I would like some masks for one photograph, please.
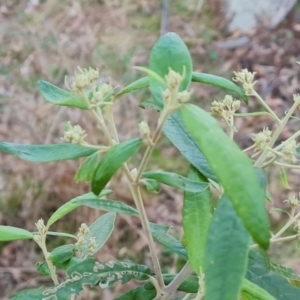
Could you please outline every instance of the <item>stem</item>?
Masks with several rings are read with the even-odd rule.
[[[160,299],[163,300],[170,300],[173,294],[186,278],[192,273],[192,269],[190,264],[188,261],[185,265],[169,285],[165,287],[164,292],[164,296]]]
[[[164,124],[171,112],[167,110],[163,110],[161,113],[160,119],[159,119],[157,127],[153,135],[152,142],[152,144],[148,146],[146,150],[141,163],[138,169],[138,170],[135,182],[138,183],[146,166],[153,151],[160,137],[161,132]]]
[[[233,131],[234,123],[234,118],[232,115],[230,118],[230,128],[229,126],[230,132],[230,137],[233,141],[234,135],[234,129]]]
[[[300,130],[298,131],[290,137],[285,141],[281,143],[281,144],[274,148],[274,150],[278,151],[279,150],[286,144],[290,141],[291,141],[298,137],[299,135],[300,137]]]
[[[276,240],[271,239],[270,241],[272,244],[285,241],[289,241],[297,238],[298,236],[299,238],[299,234],[297,234],[295,235],[290,236],[274,239]],[[256,248],[258,245],[256,244],[254,244],[250,246],[250,249]]]
[[[255,96],[262,106],[264,106],[264,107],[269,113],[276,122],[276,123],[281,124],[281,121],[276,115],[273,111],[261,97],[254,89],[252,95]]]
[[[256,146],[254,143],[253,145],[243,150],[243,152],[247,152],[255,148]]]
[[[237,117],[247,117],[256,116],[267,115],[271,117],[272,119],[273,117],[270,113],[266,112],[253,112],[251,113],[235,113],[234,116]]]
[[[275,162],[274,164],[278,166],[285,167],[285,168],[300,169],[300,165],[284,164],[286,163]]]
[[[268,145],[262,153],[254,165],[254,166],[258,166],[262,165],[262,164],[267,156],[267,155],[269,151],[268,147],[271,148],[272,148],[277,139],[282,131],[286,125],[291,116],[299,104],[299,103],[297,100],[290,109],[284,118],[280,123],[273,135]]]

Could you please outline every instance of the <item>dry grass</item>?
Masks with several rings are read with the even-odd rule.
[[[3,0],[0,5],[0,140],[30,144],[43,144],[60,143],[66,121],[81,124],[88,133],[88,142],[99,143],[103,138],[88,113],[77,110],[51,106],[44,101],[37,90],[37,81],[43,79],[63,87],[64,76],[72,74],[76,67],[98,67],[101,71],[101,79],[105,82],[112,78],[115,85],[123,86],[140,76],[132,67],[136,65],[147,65],[149,52],[153,44],[159,35],[161,14],[161,1],[129,0],[125,1],[67,0],[29,1]],[[51,214],[58,206],[72,198],[88,191],[88,185],[73,183],[73,177],[80,162],[64,162],[40,165],[34,165],[0,153],[0,224],[17,226],[32,230],[36,221],[40,218],[48,219]],[[198,71],[208,71],[230,77],[232,68],[239,69],[242,63],[240,57],[251,59],[251,51],[247,53],[219,50],[211,43],[222,38],[221,32],[217,29],[224,25],[217,17],[212,18],[213,10],[206,6],[202,8],[202,13],[195,11],[199,1],[193,0],[185,1],[173,0],[172,4],[168,30],[178,32],[188,45],[193,57],[194,69]],[[0,258],[0,296],[4,299],[16,291],[46,283],[33,271],[33,263],[41,258],[38,250],[34,244],[29,242],[17,242],[2,246],[3,250]],[[129,258],[136,261],[150,263],[146,243],[139,224],[131,218],[119,217],[117,223],[117,229],[99,255],[100,260]],[[137,123],[142,118],[148,121],[151,126],[155,126],[156,114],[142,111],[137,107],[140,100],[150,96],[145,92],[128,96],[121,100],[115,112],[118,127],[122,141],[137,134]],[[176,226],[181,225],[181,195],[165,187],[161,196],[150,197],[145,192],[146,206],[150,220]],[[188,166],[167,142],[162,141],[161,147],[154,155],[152,166],[169,170],[179,170],[183,174]],[[90,223],[99,216],[98,212],[83,208],[72,213],[59,222],[54,229],[65,230],[74,233],[81,222]],[[244,147],[250,142],[252,132],[268,123],[266,119],[238,123],[248,134],[237,138]],[[195,98],[208,101],[223,94],[210,87],[194,86]],[[131,200],[124,188],[124,178],[119,174],[118,181],[112,184],[116,199],[131,203]],[[172,268],[173,258],[165,257],[165,268]],[[289,78],[297,78],[298,74],[291,66],[286,66],[292,70]],[[104,291],[102,297],[109,300],[113,296],[109,291]],[[50,244],[54,247],[63,241],[53,239]],[[93,299],[90,293],[81,299]],[[268,78],[268,72],[262,76],[262,84],[264,78]],[[297,180],[293,185],[295,191],[298,187]],[[177,226],[177,234],[182,234]],[[277,185],[273,190],[278,191]]]

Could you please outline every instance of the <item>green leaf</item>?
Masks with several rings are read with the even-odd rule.
[[[284,169],[279,166],[278,165],[280,176],[280,180],[283,186],[287,189],[291,189],[291,187],[289,185],[287,176]]]
[[[262,253],[261,251],[255,251],[251,250],[249,253],[249,261],[248,268],[246,276],[247,279],[260,287],[265,290],[276,299],[285,300],[289,300],[300,299],[300,289],[292,286],[290,284],[285,278],[277,274],[271,270],[271,264]]]
[[[138,151],[142,143],[141,139],[132,139],[119,144],[110,149],[105,155],[102,159],[97,166],[93,175],[91,186],[94,194],[98,195],[101,191],[106,185],[112,177],[125,162]]]
[[[84,147],[74,144],[66,144],[44,145],[29,145],[17,144],[5,142],[0,142],[0,151],[7,153],[26,161],[37,163],[44,163],[58,161],[69,160],[76,159],[81,157],[88,156],[95,152],[97,150]]]
[[[250,300],[277,300],[273,297],[266,291],[255,284],[246,279],[243,280],[242,293],[242,299],[245,300],[249,299]]]
[[[162,105],[157,105],[156,102],[155,104],[153,99],[152,99],[148,100],[146,100],[140,103],[139,106],[140,108],[145,109],[148,107],[150,107],[157,111],[160,111],[162,109]]]
[[[96,200],[100,199],[92,193],[88,193],[83,195],[76,197],[64,204],[56,210],[50,218],[47,223],[47,228],[48,228],[58,220],[60,219],[67,214],[81,206],[81,204],[75,203],[74,204],[75,201],[84,199],[85,200],[93,200],[98,199]],[[99,197],[102,197],[108,194],[109,194],[113,192],[110,190],[104,190],[100,193]]]
[[[48,102],[55,105],[66,106],[74,107],[82,109],[87,109],[87,107],[83,99],[82,99],[78,96],[64,90],[48,82],[44,81],[39,81],[38,83],[38,87],[42,95],[45,99]]]
[[[9,226],[4,225],[0,225],[0,242],[6,241],[21,240],[27,239],[31,239],[33,238],[33,234],[30,232],[26,230],[20,228]]]
[[[216,182],[218,181],[209,164],[203,154],[201,149],[199,145],[191,135],[184,124],[181,116],[179,110],[170,116],[165,124],[163,129],[163,133],[188,161],[191,164],[201,173],[206,177]]]
[[[160,37],[154,46],[151,52],[150,56],[149,69],[151,70],[163,78],[168,74],[170,68],[176,72],[180,74],[184,74],[184,78],[179,90],[186,90],[189,86],[191,81],[192,75],[192,63],[190,54],[186,46],[180,37],[176,34],[171,32],[164,35]],[[165,88],[165,84],[161,83],[153,77],[149,77],[150,90],[155,103],[162,105],[162,100],[161,93]]]
[[[155,288],[151,282],[148,282],[143,285],[130,291],[123,295],[115,299],[116,300],[150,300],[154,299],[156,295],[156,292]],[[179,286],[177,290],[180,291],[188,293],[197,293],[199,289],[198,277],[196,276],[189,276],[189,277],[185,279],[183,283]],[[171,283],[172,282],[176,275],[173,275],[169,274],[167,275],[163,275],[163,277],[165,285],[167,285]]]
[[[211,193],[209,189],[207,189],[199,193],[195,192],[186,192],[184,196],[184,203],[182,212],[183,218],[182,224],[183,224],[185,246],[186,246],[190,263],[194,271],[200,276],[200,267],[203,268],[203,261],[205,250],[207,235],[208,230],[212,214]],[[202,183],[208,183],[205,179],[195,168],[191,168],[189,174],[188,178],[194,181]]]
[[[90,207],[98,210],[102,210],[111,212],[115,212],[120,214],[132,216],[139,216],[137,210],[130,206],[121,202],[115,200],[99,199],[78,199],[73,201],[75,202],[73,203]]]
[[[188,259],[186,250],[180,242],[175,238],[168,233],[168,230],[171,228],[168,226],[166,226],[153,223],[150,223],[151,234],[156,241],[167,248],[171,251],[175,253],[184,260],[187,261]]]
[[[213,216],[209,227],[207,239],[206,251],[204,259],[204,265],[206,300],[221,300],[226,299],[235,300],[239,299],[239,295],[241,290],[243,281],[247,268],[247,257],[250,241],[250,237],[236,213],[231,203],[226,197],[222,197],[219,203],[216,211]]]
[[[199,182],[182,176],[175,173],[160,171],[150,171],[142,173],[142,177],[144,178],[157,180],[159,182],[179,189],[184,191],[197,193],[202,192],[208,188],[209,184],[206,182]]]
[[[48,276],[47,277],[51,276],[51,275],[48,265],[46,261],[42,262],[37,262],[35,265],[35,267],[38,273],[44,276]]]
[[[58,247],[53,250],[52,251],[50,254],[50,259],[54,265],[55,266],[61,269],[65,269],[64,268],[65,263],[71,259],[75,254],[75,245],[71,244],[67,244]]]
[[[67,270],[68,278],[58,286],[49,288],[44,290],[44,295],[50,298],[50,296],[55,296],[60,300],[68,300],[71,294],[75,294],[77,295],[83,290],[85,285],[95,286],[99,284],[101,288],[113,287],[118,282],[124,284],[128,282],[132,279],[143,281],[148,279],[152,274],[151,270],[147,266],[135,264],[129,261],[120,262],[112,261],[104,263],[99,262],[91,258],[92,259],[87,259],[82,262],[72,266]]]
[[[268,215],[264,204],[265,192],[261,187],[251,161],[239,148],[237,144],[229,138],[221,128],[215,119],[206,112],[194,105],[187,104],[181,108],[182,117],[187,128],[194,139],[201,149],[220,183],[223,187],[226,195],[233,205],[238,215],[241,219],[244,225],[255,241],[264,249],[268,249],[270,236]]]
[[[43,291],[42,289],[26,289],[28,290],[24,290],[20,292],[19,292],[12,297],[11,300],[40,300],[44,298]]]
[[[139,79],[131,83],[123,89],[118,93],[115,96],[116,99],[122,95],[129,93],[133,91],[139,90],[145,88],[147,88],[149,85],[149,81],[148,76]]]
[[[139,70],[148,74],[149,77],[157,81],[162,85],[165,86],[165,80],[159,75],[150,69],[143,67],[135,67],[135,69]]]
[[[160,187],[158,182],[156,181],[158,180],[150,179],[143,179],[142,182],[146,187],[147,191],[152,192],[150,191],[158,192],[160,191]]]
[[[210,74],[194,72],[192,74],[192,81],[211,85],[224,89],[228,91],[236,93],[247,105],[248,103],[248,98],[244,91],[238,86],[232,82],[224,78]]]
[[[270,262],[270,270],[274,272],[279,275],[280,275],[288,280],[291,280],[300,281],[300,278],[297,276],[293,270],[289,268],[273,262]]]
[[[91,237],[95,238],[96,242],[96,246],[94,250],[94,253],[96,253],[101,249],[108,239],[112,233],[114,228],[114,225],[116,217],[116,213],[112,212],[110,212],[103,215],[96,220],[90,227],[89,234],[85,237],[85,241],[87,245],[88,244],[90,240]],[[87,254],[86,251],[82,251],[84,256]]]
[[[269,212],[271,213],[275,212],[280,213],[284,213],[289,214],[286,210],[279,208],[274,208]]]
[[[77,171],[74,179],[76,183],[80,181],[83,181],[88,182],[92,180],[92,177],[96,167],[99,161],[99,155],[98,151],[94,153],[86,158],[86,159],[82,164]]]

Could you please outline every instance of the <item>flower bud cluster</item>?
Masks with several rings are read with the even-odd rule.
[[[139,123],[139,132],[142,139],[144,143],[148,146],[152,145],[153,143],[152,139],[151,138],[151,134],[149,126],[147,122],[143,121]]]
[[[264,128],[263,131],[259,132],[258,134],[254,134],[252,140],[254,141],[255,145],[255,150],[258,151],[263,151],[270,141],[271,139],[272,133],[268,128]]]
[[[297,160],[295,156],[297,145],[296,141],[294,140],[284,144],[282,151],[282,159],[287,163],[291,164],[295,164]]]
[[[283,201],[286,202],[293,208],[294,208],[300,205],[300,202],[298,198],[294,196],[292,196],[287,199]]]
[[[211,109],[212,113],[213,117],[214,116],[223,118],[226,122],[228,122],[234,113],[239,109],[240,105],[240,101],[238,100],[234,100],[232,96],[227,94],[222,102],[214,100],[212,103]]]
[[[97,69],[92,69],[91,67],[87,69],[82,69],[78,67],[79,73],[75,72],[73,82],[71,83],[71,87],[67,84],[66,78],[65,80],[65,84],[68,88],[71,91],[76,94],[80,93],[81,92],[99,78],[99,70]]]
[[[169,73],[165,76],[166,87],[168,87],[162,92],[162,96],[165,108],[169,110],[173,110],[173,111],[179,108],[182,103],[186,103],[190,98],[191,94],[191,92],[185,91],[179,92],[179,89],[182,82],[185,76],[178,73],[171,69],[169,69]]]
[[[98,106],[102,104],[110,99],[113,93],[113,87],[109,84],[104,83],[99,87],[98,86],[97,91],[94,92],[90,101],[90,108],[93,108]]]
[[[254,77],[256,73],[257,72],[250,72],[246,69],[242,69],[242,71],[240,72],[233,72],[235,76],[235,77],[232,78],[233,81],[242,83],[243,84],[243,88],[246,94],[248,95],[252,95],[254,92],[254,86],[256,82],[255,80],[254,82]]]
[[[97,245],[95,237],[91,237],[89,241],[89,243],[87,247],[87,256],[92,256],[95,252]]]
[[[38,234],[34,234],[33,238],[36,243],[41,246],[42,246],[47,234],[47,229],[44,223],[43,219],[39,219],[37,223],[34,224],[36,225],[38,232]]]
[[[85,239],[89,232],[89,227],[84,223],[82,223],[80,227],[76,237],[77,237],[77,241],[75,245],[78,246],[84,246],[85,242]]]
[[[80,125],[78,125],[72,126],[69,121],[66,125],[65,131],[64,135],[63,140],[69,143],[78,144],[80,145],[84,143],[84,139],[85,139],[87,135],[85,131],[85,130],[82,129]]]

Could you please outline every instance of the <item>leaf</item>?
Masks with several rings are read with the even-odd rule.
[[[148,74],[149,77],[157,81],[164,86],[165,86],[165,80],[160,76],[156,73],[150,69],[143,67],[135,67],[135,69],[142,71]],[[149,81],[149,78],[148,79]]]
[[[203,261],[205,250],[207,235],[208,230],[212,214],[211,193],[209,189],[207,189],[199,193],[195,192],[185,192],[184,197],[184,203],[182,212],[183,218],[182,224],[183,224],[185,246],[186,246],[190,263],[194,271],[200,276],[200,267],[203,268]],[[203,177],[195,168],[191,168],[189,174],[188,178],[195,181],[202,183],[208,183]]]
[[[143,285],[130,291],[123,295],[117,298],[114,299],[116,300],[150,300],[154,299],[156,295],[156,291],[155,288],[151,282],[148,282]],[[194,276],[190,276],[184,280],[177,290],[182,291],[188,293],[197,293],[197,292],[199,288],[198,277]],[[169,275],[163,275],[163,277],[165,285],[167,285],[171,283],[175,277],[175,275],[167,274]]]
[[[97,150],[96,152],[86,158],[86,159],[82,164],[77,171],[74,179],[76,183],[80,181],[83,181],[88,182],[92,180],[92,177],[96,167],[99,161],[99,154]]]
[[[224,195],[219,202],[217,209],[212,218],[207,237],[206,251],[204,259],[204,265],[206,300],[219,300],[228,299],[233,300],[238,299],[242,286],[243,281],[247,268],[247,257],[250,241],[250,237],[236,213],[231,203]]]
[[[116,213],[112,212],[110,212],[105,214],[100,217],[90,226],[88,235],[85,238],[85,244],[89,244],[91,238],[95,238],[96,242],[96,246],[93,253],[97,253],[103,246],[106,242],[112,233],[114,228],[114,225],[116,217]],[[87,254],[86,251],[83,251],[84,256]]]
[[[92,258],[91,259],[87,259],[82,262],[70,267],[67,271],[68,278],[56,287],[52,287],[44,290],[44,295],[50,298],[56,296],[60,300],[68,300],[71,294],[75,294],[77,295],[83,290],[85,285],[95,286],[99,284],[101,288],[113,287],[118,282],[124,284],[128,282],[132,279],[144,281],[148,279],[152,274],[151,270],[147,266],[135,264],[129,261],[120,262],[112,261],[104,263],[99,262]]]
[[[158,192],[160,191],[160,187],[158,182],[156,181],[158,180],[150,179],[142,179],[142,183],[146,186],[147,191],[152,192],[150,191]]]
[[[160,111],[162,109],[162,105],[159,105],[155,104],[153,99],[149,99],[151,100],[146,100],[140,103],[139,106],[140,108],[145,109],[148,107],[150,107],[157,111]]]
[[[105,211],[114,212],[125,215],[134,216],[139,216],[137,210],[130,206],[121,202],[115,200],[99,199],[78,199],[73,201],[75,202],[73,203],[83,205],[92,208]]]
[[[12,226],[0,225],[0,242],[6,241],[21,240],[27,239],[31,239],[33,238],[33,234],[30,232],[21,228],[13,227]]]
[[[163,133],[188,161],[191,164],[201,173],[206,177],[214,181],[218,181],[209,164],[203,154],[201,149],[199,145],[191,135],[184,124],[181,116],[179,110],[170,116],[165,124],[163,129]]]
[[[230,80],[215,75],[203,73],[193,72],[192,75],[192,81],[211,85],[224,89],[228,91],[236,93],[247,105],[248,103],[248,98],[244,91],[238,86],[231,81],[228,81]]]
[[[41,289],[26,289],[28,290],[24,290],[20,292],[19,292],[12,297],[11,300],[39,300],[43,299],[44,295],[43,294],[43,290]]]
[[[300,281],[300,279],[295,273],[292,269],[289,268],[273,262],[270,262],[270,267],[271,271],[275,272],[276,274],[280,275],[288,280],[293,280]]]
[[[271,270],[271,265],[269,261],[265,258],[261,251],[257,251],[251,250],[249,253],[249,261],[248,268],[246,276],[247,279],[260,287],[265,290],[276,299],[287,300],[300,299],[300,289],[292,286],[289,283],[285,278],[277,274]]]
[[[276,212],[279,213],[284,213],[289,214],[286,210],[279,208],[275,208],[271,210],[270,213]]]
[[[277,300],[273,297],[266,291],[255,284],[246,279],[243,280],[242,293],[242,299],[245,300],[247,299],[252,300]]]
[[[46,101],[50,103],[55,105],[66,106],[74,107],[82,109],[87,109],[87,107],[83,99],[82,99],[78,96],[64,90],[48,82],[44,81],[40,81],[39,80],[38,85],[39,90]]]
[[[280,180],[283,186],[287,189],[291,189],[291,187],[289,185],[286,173],[285,173],[284,169],[279,166],[278,166],[280,174]]]
[[[117,98],[123,95],[131,92],[134,91],[141,89],[146,88],[149,86],[149,81],[148,76],[146,77],[140,78],[137,80],[131,83],[123,89],[118,93],[115,96],[115,98]]]
[[[171,251],[175,253],[184,260],[187,261],[188,259],[186,250],[179,241],[168,233],[168,231],[170,227],[157,224],[153,223],[150,223],[151,234],[156,241],[167,248]]]
[[[238,215],[241,219],[244,225],[255,241],[264,249],[268,249],[270,236],[268,215],[264,204],[265,192],[261,187],[251,161],[239,148],[235,142],[230,139],[220,127],[216,120],[203,110],[191,104],[187,104],[181,108],[181,111],[184,122],[191,135],[199,146],[205,156],[218,180],[223,187],[226,195],[231,202]]]
[[[184,74],[184,78],[182,83],[180,87],[180,91],[185,90],[189,87],[191,81],[192,73],[192,63],[190,54],[186,46],[182,40],[177,34],[170,32],[160,37],[154,46],[151,52],[150,56],[149,69],[157,74],[163,78],[168,74],[170,68],[176,72],[180,74]],[[165,89],[165,85],[154,78],[149,76],[149,84],[151,93],[155,103],[162,105],[161,91]]]
[[[17,144],[5,142],[0,142],[0,151],[7,153],[26,161],[37,163],[44,163],[58,161],[69,160],[76,159],[81,157],[88,156],[95,152],[97,150],[84,147],[74,144],[65,144],[43,145],[29,145]]]
[[[63,245],[56,248],[50,253],[50,260],[52,261],[53,265],[61,269],[65,269],[64,268],[65,263],[71,259],[75,254],[75,245],[71,244],[65,244],[67,245]]]
[[[132,139],[119,144],[110,149],[99,163],[97,166],[93,175],[91,186],[94,194],[98,195],[101,191],[106,185],[112,177],[125,162],[138,151],[142,143],[141,139]]]
[[[205,190],[209,187],[209,183],[195,181],[182,176],[175,173],[160,171],[150,171],[142,173],[142,177],[144,178],[157,180],[159,182],[179,189],[182,190],[190,192],[201,192]]]
[[[35,267],[38,273],[44,276],[48,276],[47,277],[51,276],[51,275],[48,265],[46,261],[42,262],[37,262],[35,265]]]
[[[81,206],[81,204],[75,203],[77,204],[73,203],[77,200],[83,200],[81,199],[89,200],[91,199],[94,200],[99,198],[92,193],[88,193],[83,195],[82,195],[72,199],[64,204],[56,210],[50,218],[47,223],[47,228],[48,228],[58,220],[64,216],[77,208]],[[110,190],[104,190],[100,193],[99,197],[102,197],[108,194],[109,194],[113,192]]]

